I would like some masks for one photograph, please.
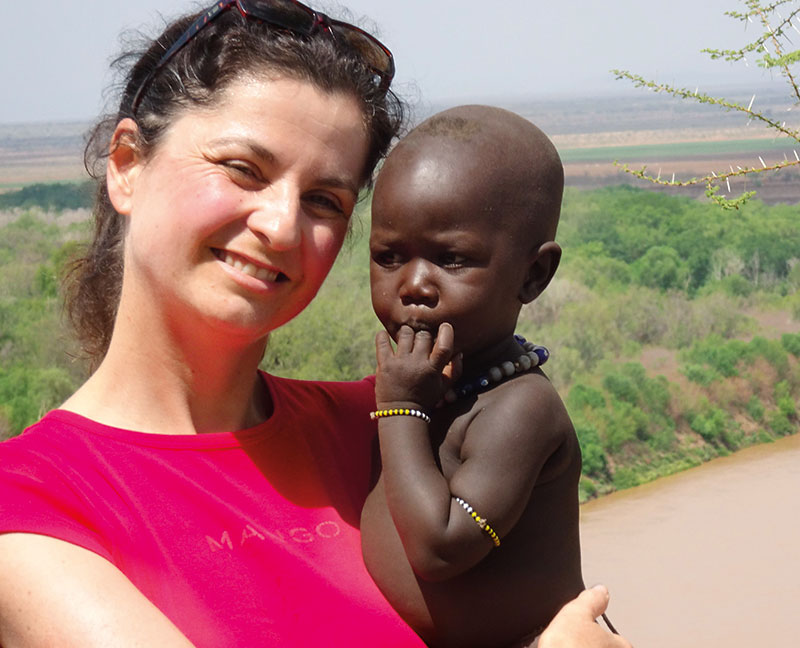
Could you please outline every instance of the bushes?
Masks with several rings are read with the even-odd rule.
[[[676,400],[664,376],[649,377],[641,364],[632,362],[613,364],[606,361],[592,379],[576,383],[568,393],[565,402],[578,432],[584,459],[582,495],[586,497],[636,485],[758,442],[763,442],[798,431],[798,404],[800,393],[800,362],[790,358],[787,348],[794,349],[798,338],[793,334],[779,341],[756,337],[748,342],[711,336],[697,342],[683,357],[703,361],[685,364],[678,369],[693,381],[699,393],[690,400],[686,394]]]
[[[81,364],[73,361],[67,354],[74,349],[60,319],[59,277],[65,261],[76,245],[73,239],[80,229],[70,225],[61,226],[55,222],[46,222],[27,212],[0,228],[0,436],[14,435],[38,419],[44,412],[60,403],[76,388],[84,374]]]
[[[744,358],[746,343],[737,340],[725,341],[715,335],[695,343],[690,351],[685,356],[700,364],[709,365],[712,370],[725,377],[730,377],[738,375],[737,368],[738,363]]]
[[[797,425],[791,421],[789,419],[784,413],[779,410],[776,410],[769,413],[767,417],[767,426],[776,436],[787,436],[797,432]]]
[[[733,297],[746,297],[751,295],[755,289],[754,284],[741,275],[731,275],[723,278],[719,281],[718,286],[725,293]]]
[[[606,401],[601,391],[581,383],[577,383],[573,387],[568,394],[566,403],[568,408],[572,411],[582,410],[588,408],[597,409],[606,406]]]
[[[724,340],[719,336],[713,335],[695,343],[689,351],[683,353],[682,357],[689,362],[684,368],[684,373],[691,380],[700,384],[707,385],[721,377],[731,378],[738,375],[742,366],[752,364],[758,356],[764,358],[776,371],[780,376],[784,376],[789,369],[786,344],[791,346],[797,344],[792,336],[784,336],[785,341],[768,340],[759,336],[755,337],[749,342],[738,340]]]
[[[690,273],[687,265],[681,258],[675,249],[669,246],[653,246],[633,264],[633,272],[639,284],[657,289],[663,292],[669,290],[683,290],[688,286]]]
[[[728,422],[728,418],[725,412],[718,408],[711,408],[710,406],[706,412],[696,413],[691,413],[688,418],[691,429],[701,435],[706,441],[715,443],[721,441],[727,428]]]
[[[606,375],[603,379],[603,386],[615,399],[632,405],[637,404],[639,397],[637,386],[631,379],[622,372],[614,372]]]
[[[68,183],[33,184],[16,191],[0,194],[0,209],[19,208],[29,209],[35,207],[50,211],[59,211],[65,209],[89,208],[92,204],[94,191],[94,182],[85,182],[76,184]]]
[[[606,366],[600,379],[601,387],[595,387],[582,383],[575,384],[566,397],[567,408],[575,424],[583,456],[583,474],[592,480],[593,487],[601,491],[635,485],[645,479],[640,473],[646,468],[630,468],[629,463],[636,456],[654,457],[659,453],[671,450],[676,444],[675,424],[669,413],[671,398],[666,380],[662,377],[649,378],[639,362]]]
[[[759,398],[754,395],[749,400],[745,408],[748,415],[756,422],[761,422],[764,418],[765,409]]]
[[[0,369],[0,438],[6,438],[18,434],[26,427],[34,422],[50,409],[54,408],[66,399],[75,388],[74,382],[65,370],[58,368],[46,368],[40,369],[21,366],[16,366],[9,369]]]
[[[733,213],[721,212],[713,205],[699,203],[688,198],[669,196],[623,185],[586,193],[568,189],[565,193],[560,239],[566,252],[587,244],[601,244],[603,255],[629,265],[639,263],[638,282],[661,289],[681,289],[693,294],[711,279],[718,280],[738,274],[753,288],[787,279],[800,249],[800,231],[796,206],[767,207],[755,200]],[[746,294],[750,289],[737,279],[724,282],[723,289],[737,295]],[[641,260],[649,255],[654,263],[649,267]]]
[[[601,443],[599,435],[595,427],[585,424],[576,427],[576,432],[580,445],[582,456],[582,471],[584,475],[599,477],[605,477],[607,474],[607,459]]]
[[[795,419],[797,415],[795,400],[792,395],[790,385],[786,380],[778,382],[775,386],[775,399],[778,410],[782,415],[788,419]]]
[[[720,374],[712,368],[703,365],[690,363],[683,366],[681,370],[688,380],[699,384],[703,386],[708,386],[713,382],[721,378]]]
[[[781,340],[781,344],[785,350],[796,357],[800,357],[800,334],[787,334],[782,334]]]

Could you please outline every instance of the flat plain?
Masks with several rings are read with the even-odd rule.
[[[687,179],[740,166],[746,168],[795,158],[796,141],[786,137],[775,137],[772,131],[736,112],[644,92],[631,92],[614,96],[577,98],[522,99],[490,102],[515,111],[534,122],[551,137],[562,155],[568,185],[586,189],[619,184],[632,184],[655,190],[699,196],[704,193],[704,187],[657,187],[624,173],[614,162],[625,163],[636,170],[644,167],[664,179]],[[0,124],[0,192],[36,182],[68,182],[86,179],[82,154],[88,122]],[[756,188],[760,199],[769,204],[800,202],[800,170],[790,169],[776,174],[764,174],[730,183],[732,194]],[[781,92],[754,97],[754,108],[779,123],[786,122],[789,127],[800,128],[800,113]],[[742,90],[710,92],[748,105],[752,97]],[[433,106],[419,113],[428,113],[445,106]]]

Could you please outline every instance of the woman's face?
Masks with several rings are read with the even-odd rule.
[[[260,338],[298,314],[314,297],[331,267],[343,241],[356,200],[368,150],[368,138],[359,105],[352,96],[326,93],[303,81],[258,77],[232,83],[212,110],[192,110],[177,118],[146,162],[135,160],[123,169],[122,199],[114,190],[115,174],[109,173],[112,201],[128,218],[121,314],[127,297],[140,309],[150,309],[169,326],[189,322],[194,328],[204,322],[229,335]]]

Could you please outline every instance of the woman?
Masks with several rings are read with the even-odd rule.
[[[388,89],[394,70],[390,52],[370,35],[317,13],[292,0],[225,0],[205,12],[175,21],[135,62],[127,73],[118,113],[98,127],[91,142],[108,151],[106,175],[99,184],[94,242],[74,272],[69,307],[85,348],[97,360],[94,374],[61,408],[0,449],[0,646],[210,646],[318,645],[421,646],[380,595],[361,564],[357,520],[369,483],[371,382],[329,384],[280,380],[257,372],[269,333],[301,311],[315,295],[341,247],[357,197],[400,126],[402,109]]]
[[[104,139],[103,123],[94,138],[110,153],[97,204],[95,241],[75,274],[70,306],[84,344],[99,362],[92,376],[59,410],[2,448],[0,601],[1,645],[190,645],[222,646],[321,645],[358,627],[365,645],[420,645],[381,598],[361,565],[356,519],[369,482],[369,422],[351,413],[370,409],[371,383],[326,386],[283,382],[257,373],[269,332],[291,319],[314,297],[340,249],[358,195],[399,127],[402,110],[387,88],[393,72],[391,55],[381,44],[354,27],[333,22],[295,2],[220,2],[206,12],[173,22],[129,70],[111,134]]]

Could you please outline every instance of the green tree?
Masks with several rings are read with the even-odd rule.
[[[639,284],[664,291],[674,289],[683,289],[688,285],[689,275],[689,269],[676,250],[669,246],[653,246],[634,263],[634,271]]]
[[[26,186],[16,191],[0,194],[0,208],[19,208],[28,209],[34,207],[38,207],[45,210],[58,211],[65,209],[91,208],[94,188],[94,182],[87,181],[82,183],[38,183]]]

